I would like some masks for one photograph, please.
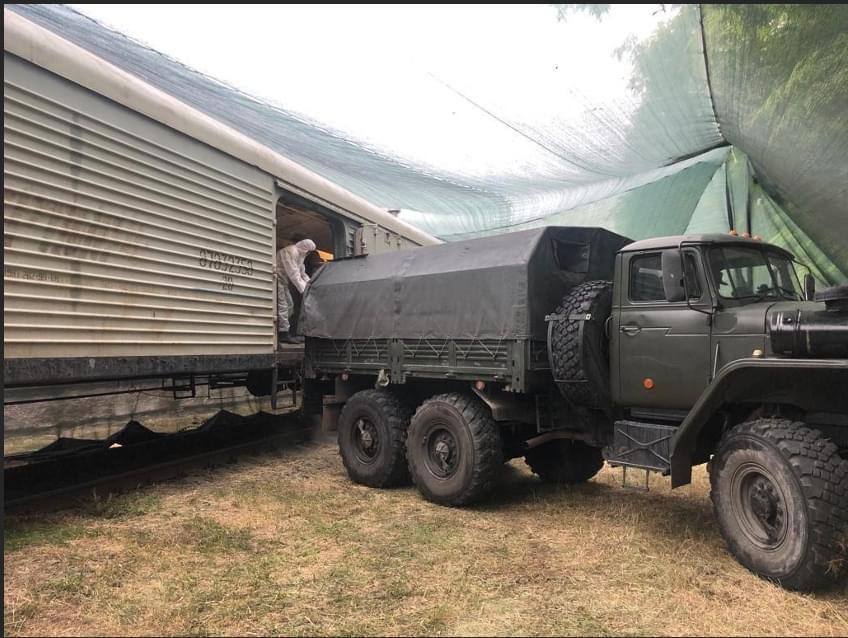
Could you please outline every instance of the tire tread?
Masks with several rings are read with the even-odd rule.
[[[388,390],[367,389],[356,393],[347,402],[341,411],[340,420],[344,419],[346,412],[355,408],[357,402],[364,401],[369,402],[382,413],[389,427],[391,452],[390,461],[380,473],[372,477],[366,477],[359,475],[344,454],[340,454],[348,474],[355,482],[375,488],[382,488],[408,484],[409,476],[406,455],[406,439],[412,411],[406,404]],[[340,451],[342,444],[342,431],[340,427],[338,435]]]
[[[831,583],[836,575],[834,567],[839,560],[839,544],[848,541],[848,461],[840,457],[836,445],[816,430],[801,422],[775,418],[761,418],[743,423],[725,432],[717,448],[717,456],[733,437],[747,435],[764,439],[777,449],[792,468],[807,502],[807,509],[810,522],[811,543],[805,559],[794,573],[780,581],[783,586],[799,590],[817,589]],[[715,456],[710,466],[711,496],[716,517],[720,521],[716,492],[721,465]],[[732,540],[725,536],[731,551],[736,554]]]
[[[429,491],[425,483],[416,477],[416,472],[411,469],[410,473],[417,488],[430,501],[445,505],[456,506],[464,506],[481,500],[492,491],[503,464],[502,442],[497,424],[492,418],[486,405],[476,397],[462,393],[444,393],[432,397],[424,401],[417,409],[413,420],[429,405],[436,403],[445,403],[457,410],[468,425],[472,439],[474,463],[471,479],[461,494],[449,499],[442,498]]]
[[[581,357],[580,330],[580,321],[569,319],[574,315],[596,314],[597,308],[607,297],[611,298],[613,282],[604,280],[597,280],[583,283],[576,286],[564,297],[562,302],[556,309],[554,314],[565,317],[554,324],[551,335],[551,351],[553,372],[557,380],[580,383],[561,384],[560,389],[570,401],[577,405],[594,405],[600,401],[599,388],[592,388],[586,375]]]

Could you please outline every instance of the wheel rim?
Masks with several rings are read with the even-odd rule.
[[[759,548],[770,551],[777,550],[785,541],[789,527],[787,501],[783,491],[767,469],[756,463],[745,463],[737,468],[731,480],[731,504],[736,520],[747,539]]]
[[[424,456],[425,466],[430,474],[439,479],[447,479],[454,475],[459,465],[460,450],[458,442],[452,432],[440,424],[433,424],[425,435],[423,443],[425,452]]]
[[[374,424],[367,417],[358,417],[351,431],[352,446],[356,457],[358,461],[366,465],[374,462],[380,452],[381,442],[378,430]]]

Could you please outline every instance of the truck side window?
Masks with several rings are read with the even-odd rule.
[[[661,272],[661,256],[659,252],[645,255],[634,256],[630,262],[629,297],[631,301],[665,301],[665,295],[662,283]]]

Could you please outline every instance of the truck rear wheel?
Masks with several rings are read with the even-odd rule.
[[[589,480],[599,472],[605,463],[600,449],[590,446],[581,441],[574,441],[563,439],[557,439],[529,450],[525,456],[525,461],[532,471],[546,482],[564,484],[578,484]]]
[[[412,479],[423,496],[428,500],[442,505],[461,506],[480,500],[490,492],[503,465],[502,443],[498,426],[489,414],[488,407],[476,397],[464,394],[452,393],[435,396],[423,402],[412,418],[407,441],[407,452]]]
[[[355,393],[346,403],[339,416],[338,429],[338,442],[342,459],[349,476],[355,482],[372,487],[382,488],[398,485],[408,481],[408,471],[405,450],[406,435],[412,411],[399,399],[386,390],[369,389]]]
[[[549,348],[550,362],[555,379],[565,383],[557,383],[561,393],[570,401],[578,405],[594,405],[604,402],[609,395],[609,348],[604,325],[611,313],[613,284],[609,281],[590,281],[574,287],[564,298],[553,314],[560,318],[554,320],[551,327]]]
[[[826,585],[836,577],[834,570],[839,557],[839,544],[848,530],[848,462],[840,457],[834,444],[802,423],[783,419],[758,419],[738,425],[724,435],[710,464],[711,496],[720,530],[732,554],[745,566],[760,576],[777,581],[784,587],[800,590],[810,590]]]

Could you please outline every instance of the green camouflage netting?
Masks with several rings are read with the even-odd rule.
[[[357,12],[384,12],[391,24],[385,35],[415,51],[416,66],[404,66],[402,52],[387,45],[385,57],[369,65],[340,65],[339,76],[315,78],[324,84],[348,76],[366,85],[386,88],[339,99],[360,102],[382,118],[333,124],[252,97],[196,71],[63,5],[12,5],[12,9],[381,206],[401,210],[400,218],[446,240],[546,224],[599,225],[636,239],[667,234],[739,230],[785,246],[807,263],[821,282],[831,284],[848,280],[848,224],[845,205],[848,171],[848,5],[597,5],[358,7]],[[425,18],[439,27],[439,33],[422,33]],[[344,47],[345,43],[321,42],[322,47]],[[400,133],[423,132],[400,142]],[[303,56],[290,64],[308,64]]]

